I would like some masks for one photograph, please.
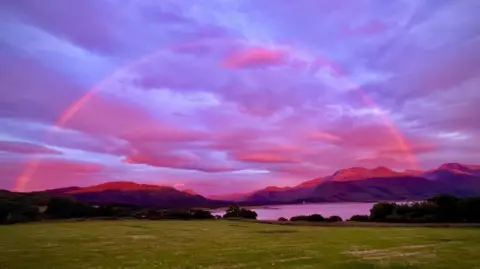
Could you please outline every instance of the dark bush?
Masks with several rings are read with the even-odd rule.
[[[475,222],[480,223],[480,197],[470,197],[472,198],[467,198],[460,201],[458,205],[460,213],[462,217],[462,220],[468,222]]]
[[[308,217],[308,221],[317,222],[321,222],[325,220],[325,219],[322,215],[318,214],[313,214],[309,216]]]
[[[194,211],[193,212],[193,218],[196,219],[214,219],[214,217],[211,213],[210,211],[200,210],[196,210]]]
[[[299,215],[301,216],[295,216],[290,218],[290,221],[309,221],[309,216]]]
[[[436,219],[440,222],[455,222],[461,220],[460,210],[459,209],[460,199],[454,196],[450,195],[439,195],[428,200],[429,201],[437,206]]]
[[[409,219],[408,222],[415,223],[432,223],[437,222],[436,216],[434,215],[423,215],[425,216],[421,216],[414,218]]]
[[[370,219],[374,221],[378,221],[385,220],[387,216],[391,215],[393,214],[395,210],[397,205],[394,203],[387,203],[381,202],[383,203],[378,203],[374,205],[370,211]]]
[[[257,217],[257,213],[254,211],[243,208],[241,208],[237,205],[233,205],[231,206],[230,206],[223,218],[239,218],[256,219]]]
[[[10,215],[13,211],[16,206],[17,205],[12,202],[3,200],[0,200],[0,223],[6,223]]]
[[[165,219],[169,219],[188,220],[193,219],[193,215],[190,212],[186,211],[167,210],[165,211],[161,211],[161,215],[160,219],[164,218]]]
[[[352,216],[349,220],[350,221],[365,222],[368,222],[370,220],[369,217],[370,216],[364,215],[356,215]]]
[[[341,222],[344,220],[339,216],[334,215],[336,216],[331,216],[325,220],[328,222]]]
[[[69,197],[54,197],[48,202],[47,207],[45,214],[52,218],[78,218],[95,216],[95,210],[92,206],[75,200]]]
[[[285,218],[283,216],[282,218],[281,216],[278,220],[278,221],[283,222],[289,221]]]
[[[453,222],[480,222],[480,197],[463,198],[463,199],[450,195],[438,195],[424,202],[399,204],[389,203],[378,203],[374,205],[370,212],[370,220],[374,221],[385,222],[414,223]]]
[[[240,212],[240,217],[242,218],[253,219],[257,219],[257,215],[258,216],[256,212],[251,210],[249,210],[242,208]]]

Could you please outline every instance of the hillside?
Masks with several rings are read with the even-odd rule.
[[[229,194],[204,197],[190,189],[181,191],[172,187],[142,184],[124,181],[110,182],[88,187],[70,187],[45,191],[51,194],[60,194],[72,196],[82,201],[99,204],[114,203],[131,204],[141,206],[173,208],[171,207],[220,207],[225,206],[232,202],[236,202],[246,205],[256,205],[310,202],[372,201],[389,200],[415,200],[429,198],[438,194],[450,194],[461,197],[480,194],[480,166],[454,163],[448,163],[427,171],[409,171],[399,172],[383,167],[371,169],[357,167],[339,170],[331,175],[309,180],[292,187],[282,187],[270,186],[254,192]]]
[[[402,200],[413,200],[429,198],[435,195],[445,193],[462,197],[480,194],[480,166],[449,163],[425,172],[419,171],[413,171],[397,172],[384,167],[380,167],[373,169],[358,167],[340,170],[332,175],[309,180],[290,188],[267,188],[245,195],[242,201],[261,203],[310,202],[355,201]]]
[[[172,187],[142,184],[138,184],[133,182],[109,182],[101,184],[82,188],[77,187],[60,189],[49,190],[50,193],[60,194],[72,196],[79,200],[94,204],[105,204],[110,203],[129,204],[148,207],[177,208],[184,207],[216,207],[228,205],[226,202],[211,200],[197,194],[192,194],[191,192],[178,190]]]

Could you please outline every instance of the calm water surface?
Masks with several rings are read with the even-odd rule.
[[[251,209],[258,213],[258,220],[276,220],[281,217],[289,218],[294,216],[303,215],[320,214],[325,217],[336,215],[345,220],[354,215],[369,215],[369,211],[375,203],[317,203],[313,204],[302,204],[286,205],[270,206]],[[212,214],[217,215],[223,215],[226,211],[213,211]]]

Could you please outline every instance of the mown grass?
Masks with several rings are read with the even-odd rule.
[[[337,269],[358,268],[362,269],[375,268],[447,268],[462,269],[480,268],[480,229],[476,228],[377,227],[321,227],[274,225],[246,222],[222,221],[148,221],[126,220],[124,221],[100,221],[39,223],[4,226],[0,226],[0,268],[36,268],[170,268],[301,268],[333,268]]]

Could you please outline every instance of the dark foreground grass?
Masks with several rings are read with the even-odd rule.
[[[98,221],[26,224],[7,226],[0,226],[0,269],[49,268],[102,268],[248,268],[334,268],[338,269],[357,268],[361,269],[376,268],[442,268],[467,269],[480,268],[480,229],[476,228],[375,227],[321,227],[273,225],[243,222],[223,221],[144,221],[127,220],[123,221]]]

